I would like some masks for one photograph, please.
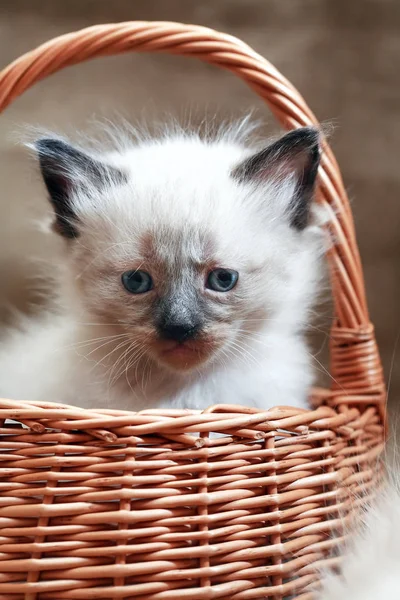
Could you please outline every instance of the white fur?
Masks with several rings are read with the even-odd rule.
[[[386,489],[379,499],[366,513],[362,530],[354,538],[349,547],[343,549],[345,556],[341,575],[328,575],[324,580],[323,589],[317,597],[318,600],[395,600],[400,597],[400,495],[398,487],[394,484],[388,484]]]
[[[90,194],[77,196],[74,200],[83,228],[82,236],[75,242],[69,243],[60,265],[60,312],[26,323],[9,333],[2,342],[0,353],[0,395],[7,398],[53,401],[89,407],[108,407],[140,410],[148,407],[189,408],[203,409],[214,403],[235,403],[266,408],[276,405],[307,406],[307,392],[313,380],[313,370],[303,334],[309,320],[309,310],[315,298],[320,275],[320,259],[323,252],[323,237],[317,221],[302,231],[295,231],[288,225],[289,207],[294,185],[291,179],[279,184],[272,182],[262,186],[239,186],[230,175],[232,169],[253,152],[230,134],[213,141],[203,141],[196,135],[178,134],[153,141],[149,140],[99,157],[129,173],[127,185],[108,185],[107,191],[94,189]],[[120,280],[95,283],[83,303],[74,287],[99,261],[113,267],[127,263],[137,251],[139,233],[151,228],[161,231],[169,225],[184,231],[201,227],[211,231],[218,241],[218,251],[226,262],[241,273],[247,310],[263,316],[251,319],[238,313],[238,319],[223,351],[213,361],[189,373],[173,373],[153,364],[140,362],[126,373],[126,386],[114,383],[114,374],[106,354],[114,345],[97,348],[112,332],[107,323],[101,324],[98,316],[93,316],[93,310],[120,293]],[[78,273],[77,266],[85,249],[89,250],[89,258]],[[245,335],[238,346],[230,346],[241,332]],[[261,269],[262,276],[251,275],[254,269]],[[269,310],[270,318],[265,317],[265,307]],[[113,358],[122,356],[118,349]]]

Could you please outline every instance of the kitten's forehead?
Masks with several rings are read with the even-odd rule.
[[[215,240],[211,232],[205,231],[190,225],[180,227],[176,226],[164,226],[149,230],[142,235],[140,239],[139,249],[141,255],[146,262],[158,264],[161,268],[172,267],[174,271],[190,266],[202,266],[212,262],[214,259],[214,254],[216,249]]]
[[[248,153],[238,144],[227,143],[221,140],[209,144],[195,137],[187,136],[179,136],[138,146],[118,157],[117,164],[123,162],[125,168],[132,176],[139,186],[143,182],[147,185],[149,181],[148,173],[153,173],[157,180],[167,182],[185,179],[187,184],[193,178],[199,178],[205,184],[204,175],[209,181],[219,177],[223,173],[228,174]],[[155,181],[153,177],[150,181]]]

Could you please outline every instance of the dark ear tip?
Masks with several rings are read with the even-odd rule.
[[[297,141],[299,143],[310,148],[321,145],[322,135],[321,131],[317,128],[313,126],[305,126],[292,131],[287,135],[292,135],[293,142]]]
[[[45,138],[40,138],[34,141],[33,146],[36,151],[39,155],[58,155],[61,153],[65,153],[69,147],[65,142],[59,139],[55,138],[51,138],[43,137]]]
[[[314,165],[315,170],[317,170],[321,157],[322,149],[322,133],[318,128],[311,126],[307,126],[292,131],[293,137],[287,140],[294,150],[296,147],[298,150],[306,152]]]

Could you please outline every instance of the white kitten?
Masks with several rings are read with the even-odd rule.
[[[313,373],[303,334],[316,293],[324,244],[321,228],[316,224],[311,204],[319,161],[319,133],[310,127],[291,132],[261,150],[248,147],[230,131],[212,140],[181,132],[158,139],[142,141],[112,153],[85,153],[56,138],[42,138],[34,144],[55,215],[54,228],[65,240],[65,254],[60,269],[60,314],[23,324],[21,330],[10,332],[0,351],[0,395],[8,398],[56,401],[88,407],[109,407],[139,410],[147,407],[192,408],[203,409],[214,403],[235,403],[266,408],[276,405],[306,406]]]
[[[342,549],[346,555],[343,564],[343,570],[341,575],[330,575],[325,578],[322,591],[316,600],[394,600],[400,597],[400,495],[398,487],[394,484],[388,484],[384,492],[380,496],[378,501],[366,512],[362,529],[353,540],[349,548]]]

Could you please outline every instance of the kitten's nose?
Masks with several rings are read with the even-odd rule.
[[[200,327],[200,324],[194,324],[193,322],[185,323],[168,322],[159,327],[159,332],[160,336],[164,339],[173,340],[181,343],[189,339],[194,338],[199,331]]]

